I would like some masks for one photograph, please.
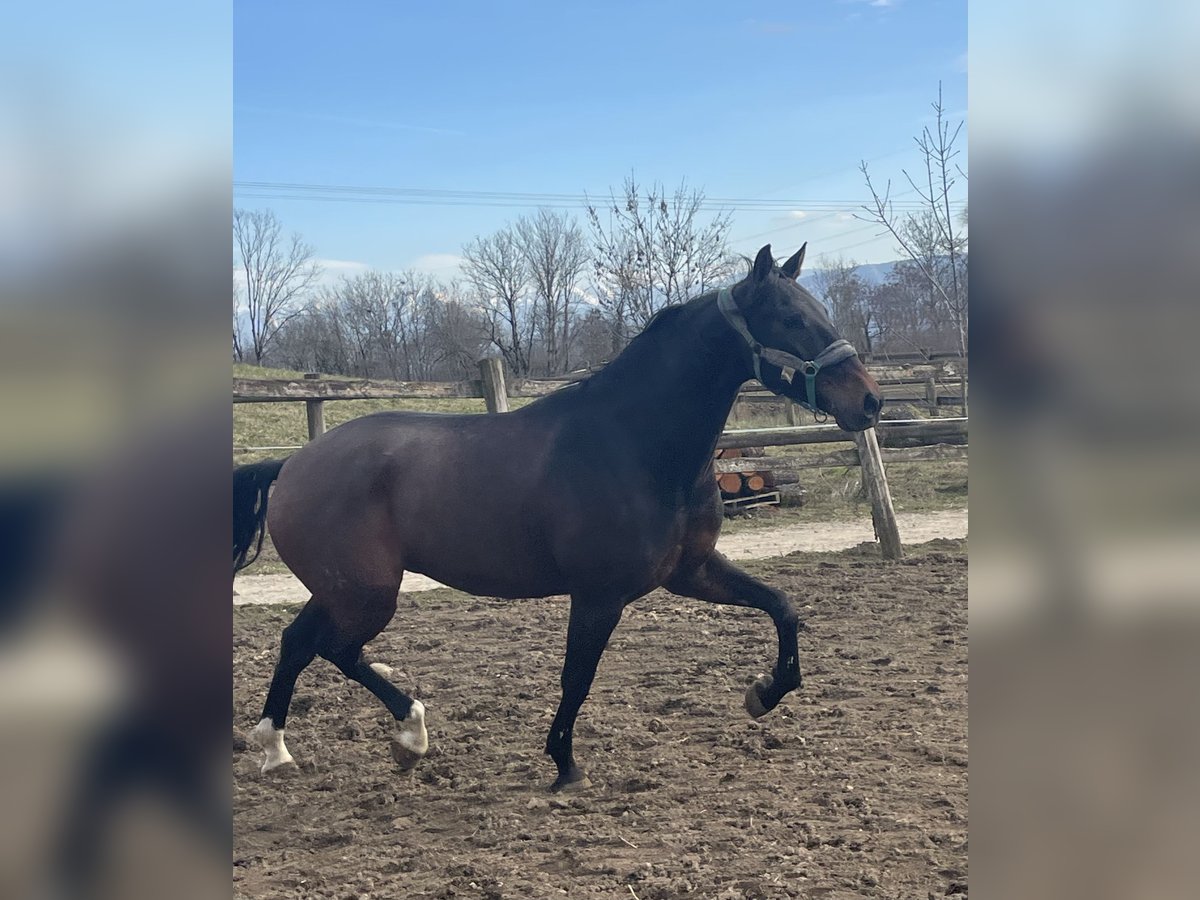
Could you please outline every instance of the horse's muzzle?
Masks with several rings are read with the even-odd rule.
[[[863,403],[864,413],[870,422],[870,427],[873,427],[878,422],[882,409],[884,401],[880,394],[873,392],[868,392],[865,397]]]

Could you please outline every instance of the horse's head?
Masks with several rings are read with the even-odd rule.
[[[882,405],[881,391],[850,345],[841,338],[818,300],[797,283],[806,245],[780,267],[776,266],[769,243],[760,250],[748,277],[720,296],[719,303],[727,320],[748,342],[753,373],[771,391],[829,414],[847,431],[861,431],[876,425]]]

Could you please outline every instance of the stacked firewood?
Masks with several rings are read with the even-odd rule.
[[[798,474],[794,469],[782,468],[778,459],[767,459],[764,448],[719,449],[714,456],[718,460],[728,460],[724,465],[718,464],[716,476],[727,516],[758,507],[769,505],[804,506],[808,493],[800,483]],[[756,459],[762,459],[761,465],[754,464]]]
[[[723,499],[731,499],[765,493],[775,490],[776,482],[775,473],[765,468],[761,471],[717,473],[717,479]],[[746,448],[717,450],[716,459],[751,458],[760,458],[765,456],[765,450],[761,448]]]

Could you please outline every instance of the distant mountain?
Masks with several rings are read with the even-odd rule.
[[[899,261],[890,261],[881,263],[861,265],[855,268],[856,273],[863,282],[872,286],[880,284],[886,281]]]
[[[885,282],[899,260],[886,262],[860,265],[855,268],[855,272],[864,283],[869,286],[874,286]],[[803,286],[816,293],[815,284],[822,270],[817,269],[802,275],[799,281]]]

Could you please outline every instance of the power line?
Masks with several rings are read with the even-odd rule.
[[[741,241],[752,240],[822,221],[836,215],[843,214],[849,211],[855,214],[863,210],[864,204],[860,202],[850,210],[842,209],[811,217],[806,216],[793,222],[782,225],[745,237],[735,238]],[[910,188],[892,196],[905,196],[916,192],[916,188]],[[925,205],[925,201],[905,201],[915,204],[918,209]],[[966,201],[951,201],[952,206]]]
[[[417,205],[574,208],[608,204],[614,200],[611,194],[606,198],[593,197],[587,193],[577,194],[542,192],[516,192],[393,187],[382,187],[258,181],[234,181],[235,193],[245,199],[282,200]],[[705,197],[700,204],[701,209],[709,211],[788,211],[800,208],[807,210],[838,212],[861,206],[861,200],[826,199],[822,200],[776,200],[741,197]],[[920,208],[922,201],[896,201],[898,208]]]
[[[823,250],[823,254],[834,254],[842,252],[872,243],[879,239],[887,234],[887,231],[878,233],[867,239],[839,247]],[[859,233],[866,230],[874,229],[881,226],[871,224],[864,228],[858,229],[843,233],[841,236],[846,236],[850,234]]]
[[[288,182],[234,181],[235,192],[243,199],[304,201],[371,204],[395,204],[419,206],[580,209],[597,203],[588,193],[517,192],[388,187],[372,187]],[[748,241],[816,223],[847,212],[857,212],[863,208],[863,200],[769,200],[758,198],[706,198],[700,204],[701,209],[711,211],[793,211],[799,208],[820,213],[751,235],[732,239],[736,241]],[[902,212],[918,210],[927,205],[924,200],[896,200],[917,191],[914,187],[891,196],[888,203]],[[835,240],[876,228],[875,223],[824,236],[822,240]],[[822,252],[835,253],[875,242],[881,235]],[[966,200],[955,200],[950,203],[956,208],[965,205]],[[615,199],[611,195],[600,204],[607,205]]]

